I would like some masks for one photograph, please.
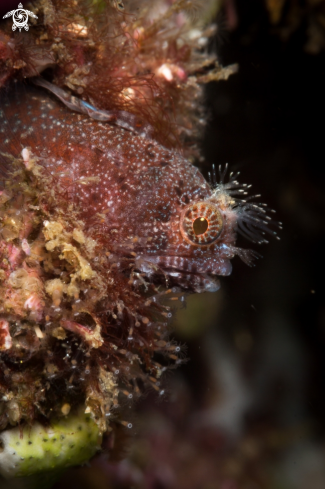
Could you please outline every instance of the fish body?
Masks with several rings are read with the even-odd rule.
[[[177,151],[167,149],[155,141],[110,124],[96,121],[67,109],[62,103],[43,89],[31,87],[17,87],[5,96],[0,119],[2,137],[0,145],[0,152],[20,159],[23,148],[28,148],[32,155],[47,172],[55,177],[57,190],[61,189],[62,199],[72,204],[79,217],[84,223],[86,232],[100,242],[104,251],[118,257],[126,257],[134,261],[134,265],[141,272],[149,276],[160,274],[169,280],[171,284],[195,291],[218,290],[217,275],[230,275],[231,269],[230,259],[236,254],[236,214],[231,205],[231,199],[219,186],[218,191],[207,182],[199,171]],[[190,237],[183,229],[184,212],[200,202],[201,214],[195,217],[204,221],[204,210],[208,205],[211,219],[215,214],[221,223],[221,230],[216,239],[201,242]]]

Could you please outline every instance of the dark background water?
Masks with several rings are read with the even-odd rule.
[[[283,230],[280,234],[281,242],[274,242],[260,250],[264,257],[250,270],[240,263],[235,264],[231,279],[222,285],[227,288],[227,300],[231,315],[236,314],[233,309],[242,309],[242,314],[249,314],[244,309],[251,303],[255,305],[256,315],[265,314],[264,321],[268,320],[268,314],[278,313],[284,321],[282,328],[300,344],[305,362],[306,410],[322,422],[324,409],[324,342],[323,257],[325,220],[324,173],[325,57],[323,52],[317,55],[311,55],[304,52],[306,41],[306,22],[302,24],[286,43],[271,31],[265,9],[259,2],[245,2],[238,4],[238,27],[219,48],[222,64],[239,63],[239,73],[225,82],[209,85],[207,92],[209,104],[212,108],[212,118],[205,137],[205,154],[210,162],[229,163],[232,169],[240,170],[244,181],[253,183],[253,187],[271,207],[277,210],[277,218],[283,222]],[[256,318],[249,316],[246,321],[256,323]],[[255,330],[258,335],[259,324],[255,324]]]

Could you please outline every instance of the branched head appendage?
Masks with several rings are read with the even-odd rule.
[[[230,172],[229,177],[227,182],[228,166],[228,162],[223,169],[220,164],[217,171],[215,165],[212,165],[212,171],[208,173],[209,178],[209,182],[214,191],[214,198],[222,200],[227,200],[227,206],[235,213],[236,219],[235,229],[237,233],[254,243],[261,244],[267,244],[269,242],[266,236],[272,236],[280,240],[277,232],[274,227],[281,231],[283,223],[273,220],[269,215],[269,213],[275,214],[275,210],[268,208],[266,204],[254,201],[262,196],[258,194],[246,197],[252,185],[239,183],[238,178],[241,172]],[[244,261],[251,265],[252,263],[252,258],[258,258],[259,254],[250,250],[241,250],[246,253],[237,253]]]

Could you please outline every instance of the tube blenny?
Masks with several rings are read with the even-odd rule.
[[[216,183],[215,171],[209,184],[201,173],[176,150],[170,150],[146,136],[142,137],[128,130],[75,113],[44,89],[17,84],[3,95],[0,119],[0,153],[3,182],[0,213],[1,221],[1,296],[0,305],[1,325],[0,390],[4,399],[11,392],[10,402],[4,402],[0,417],[0,429],[23,420],[30,423],[35,419],[63,415],[66,410],[84,404],[104,432],[107,416],[118,403],[118,391],[130,398],[140,392],[141,384],[149,385],[161,392],[160,378],[168,363],[179,363],[179,347],[166,339],[170,309],[159,301],[160,294],[187,290],[195,292],[216,291],[219,286],[218,277],[231,274],[231,260],[236,254],[249,264],[253,253],[235,246],[238,231],[255,241],[263,242],[269,219],[263,206],[236,198],[246,190],[233,176],[228,183]],[[164,355],[168,362],[158,361],[155,352]]]

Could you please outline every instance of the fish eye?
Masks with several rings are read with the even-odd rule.
[[[203,201],[204,202],[198,202],[187,207],[186,207],[181,216],[180,227],[181,233],[184,238],[194,244],[201,245],[208,245],[213,243],[220,236],[223,226],[223,219],[217,206]]]

